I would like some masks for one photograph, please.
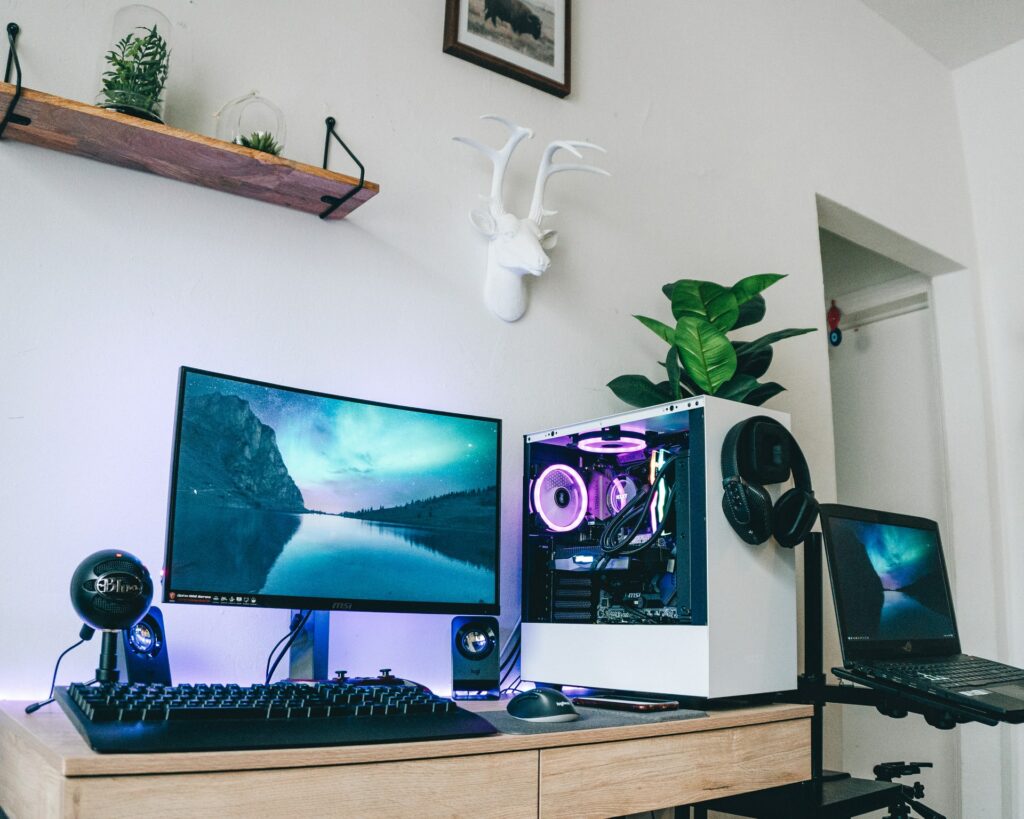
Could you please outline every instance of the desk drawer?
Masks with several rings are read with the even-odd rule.
[[[540,817],[604,817],[646,811],[801,781],[810,777],[810,720],[802,719],[633,740],[540,750]]]
[[[65,780],[64,816],[136,819],[140,817],[187,817],[191,816],[316,818],[333,817],[509,817],[536,817],[538,775],[536,750],[495,754],[378,763],[193,774],[165,774],[106,777],[76,777]]]

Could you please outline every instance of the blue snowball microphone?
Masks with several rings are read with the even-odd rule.
[[[137,557],[125,551],[110,549],[95,552],[80,563],[72,577],[70,587],[71,602],[79,617],[91,628],[102,631],[100,662],[95,675],[98,682],[117,682],[119,678],[117,663],[117,641],[118,633],[137,624],[149,610],[154,590],[153,584],[149,571]]]

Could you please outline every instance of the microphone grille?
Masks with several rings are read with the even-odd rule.
[[[115,558],[98,563],[93,568],[94,574],[101,575],[110,572],[117,571],[129,573],[133,573],[137,572],[138,562],[121,558]]]

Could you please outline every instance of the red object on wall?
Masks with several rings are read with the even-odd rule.
[[[833,330],[837,329],[842,314],[833,299],[830,308],[827,312],[826,317],[829,330]]]
[[[827,312],[826,317],[829,330],[828,338],[831,345],[837,347],[842,341],[842,332],[838,326],[842,313],[836,305],[833,299],[830,308]]]

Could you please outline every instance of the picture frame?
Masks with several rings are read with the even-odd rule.
[[[559,97],[565,97],[571,92],[571,0],[446,0],[443,52],[468,61]]]

